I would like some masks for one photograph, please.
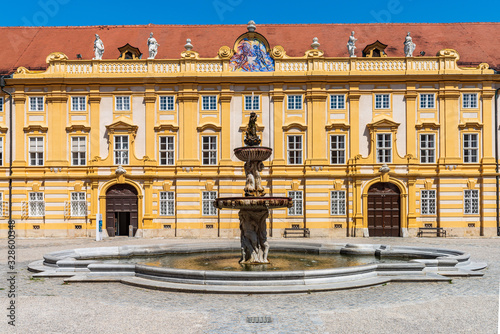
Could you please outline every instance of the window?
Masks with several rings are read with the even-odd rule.
[[[77,96],[79,97],[72,97],[72,111],[85,111],[86,109],[86,97],[82,96]]]
[[[465,190],[464,193],[464,213],[467,214],[479,214],[479,190]]]
[[[205,165],[216,165],[217,163],[217,137],[215,136],[203,136],[202,139],[202,164]]]
[[[4,104],[4,98],[2,97],[0,97],[0,112],[3,112],[4,110],[4,106],[3,108]]]
[[[30,97],[29,100],[29,111],[44,111],[44,98],[42,97]]]
[[[303,192],[301,191],[289,191],[288,196],[292,198],[293,202],[292,206],[288,210],[288,215],[296,216],[300,216],[303,215]]]
[[[376,143],[377,147],[377,162],[380,163],[391,163],[392,161],[392,135],[390,134],[377,134],[377,139]]]
[[[160,140],[159,154],[160,156],[160,165],[174,165],[174,137],[172,136],[162,136],[159,138]]]
[[[288,95],[288,99],[287,108],[289,110],[302,110],[302,95]]]
[[[345,191],[332,191],[331,194],[331,215],[345,215],[346,213]]]
[[[213,191],[203,191],[202,194],[202,215],[205,216],[216,216],[217,214],[217,210],[213,204],[215,201],[217,194],[217,192]]]
[[[245,96],[245,110],[259,110],[260,108],[260,99],[258,95],[254,95],[252,96]]]
[[[421,214],[424,215],[435,215],[436,213],[436,191],[434,190],[422,190],[421,193]]]
[[[423,163],[435,163],[435,135],[433,134],[420,134],[420,162]]]
[[[345,95],[330,95],[330,109],[345,109]]]
[[[115,110],[118,111],[130,111],[130,96],[116,96],[115,99]]]
[[[435,108],[435,103],[434,94],[420,94],[420,108],[425,109],[430,109]]]
[[[170,111],[175,110],[174,100],[174,96],[160,96],[160,110],[163,111]]]
[[[288,164],[302,164],[302,136],[300,135],[288,135],[287,137],[288,145],[287,143],[288,151],[287,149],[288,157]]]
[[[330,138],[330,159],[331,157],[330,163],[333,164],[344,164],[345,162],[345,136],[343,135],[331,135]]]
[[[29,216],[32,217],[43,217],[45,214],[45,204],[43,194],[42,192],[33,192],[29,193],[29,206],[28,204],[29,212]]]
[[[217,110],[217,96],[213,95],[215,96],[202,96],[202,110]]]
[[[115,136],[114,139],[114,147],[115,145],[114,154],[114,164],[119,165],[126,165],[129,163],[128,154],[129,147],[128,140],[128,136]]]
[[[44,152],[43,143],[43,137],[30,137],[29,140],[29,152],[30,166],[42,166],[43,164],[43,156]]]
[[[3,139],[4,138],[0,137],[0,166],[3,165]]]
[[[86,165],[86,137],[73,137],[71,138],[72,144],[71,143],[72,164],[74,166],[81,166]]]
[[[84,192],[72,192],[71,195],[71,217],[82,217],[87,215],[87,204],[85,194]]]
[[[375,109],[389,109],[390,107],[389,99],[390,95],[388,94],[376,94],[375,97]]]
[[[478,161],[478,134],[464,134],[463,137],[463,155],[464,163],[477,163]]]
[[[170,191],[165,191],[167,192],[160,192],[160,215],[163,216],[174,216],[175,214],[175,205],[174,192]]]
[[[462,100],[463,102],[462,107],[465,108],[476,108],[478,107],[477,100],[477,94],[475,93],[466,93],[468,94],[463,94],[463,98]]]

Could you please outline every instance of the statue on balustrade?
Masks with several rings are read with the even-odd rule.
[[[148,59],[153,59],[156,57],[158,50],[159,44],[155,38],[153,36],[153,32],[151,32],[147,42],[148,44],[149,55]]]
[[[356,49],[355,43],[357,40],[354,36],[355,31],[352,31],[347,44],[347,47],[349,54],[350,57],[356,57],[355,53],[355,49]]]
[[[412,37],[410,36],[410,32],[408,32],[406,38],[405,37],[404,48],[405,56],[408,57],[413,57],[413,53],[416,47],[416,44],[412,42]]]
[[[98,34],[95,34],[94,49],[95,57],[92,59],[97,60],[102,60],[102,58],[104,51],[104,45]]]

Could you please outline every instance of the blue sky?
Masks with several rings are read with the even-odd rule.
[[[150,0],[146,1],[82,0],[36,0],[34,1],[2,1],[0,20],[0,26],[65,26],[153,24],[246,24],[251,18],[258,23],[364,23],[379,22],[383,23],[398,22],[498,22],[500,17],[497,9],[499,1],[466,1],[410,0],[374,0],[285,1],[211,0],[194,0],[166,1]]]

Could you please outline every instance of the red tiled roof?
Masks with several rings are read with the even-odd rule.
[[[52,52],[59,51],[64,53],[71,59],[76,59],[76,54],[81,54],[84,59],[93,59],[93,51],[94,33],[99,34],[105,45],[104,59],[117,59],[119,55],[118,48],[128,43],[140,49],[143,54],[143,58],[147,58],[147,39],[152,31],[160,46],[156,59],[179,59],[187,38],[191,39],[195,49],[204,58],[214,58],[222,45],[233,47],[235,40],[242,34],[247,32],[246,25],[151,25],[123,26],[51,27],[0,27],[0,73],[10,73],[21,66],[31,69],[46,68],[45,58]],[[364,47],[378,40],[387,45],[386,53],[390,56],[404,56],[403,43],[406,34],[409,30],[416,46],[415,57],[423,50],[427,56],[434,55],[441,49],[448,48],[457,50],[460,55],[460,62],[475,64],[486,61],[492,68],[500,69],[500,44],[495,39],[500,33],[500,23],[440,23],[436,24],[416,23],[399,23],[375,24],[257,24],[257,31],[267,38],[271,47],[282,45],[289,56],[302,56],[310,47],[313,37],[318,37],[326,57],[344,57],[348,55],[346,45],[350,33],[353,29],[358,40],[356,54],[360,57]]]

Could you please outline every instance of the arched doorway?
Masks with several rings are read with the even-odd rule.
[[[384,182],[379,182],[371,186],[368,191],[368,198],[367,202],[368,210],[368,224],[369,236],[400,237],[401,225],[400,192],[398,187],[392,183]]]
[[[138,198],[136,189],[132,186],[127,184],[116,184],[109,188],[106,193],[106,228],[109,236],[129,236],[129,225],[132,225],[134,236],[138,227]]]

